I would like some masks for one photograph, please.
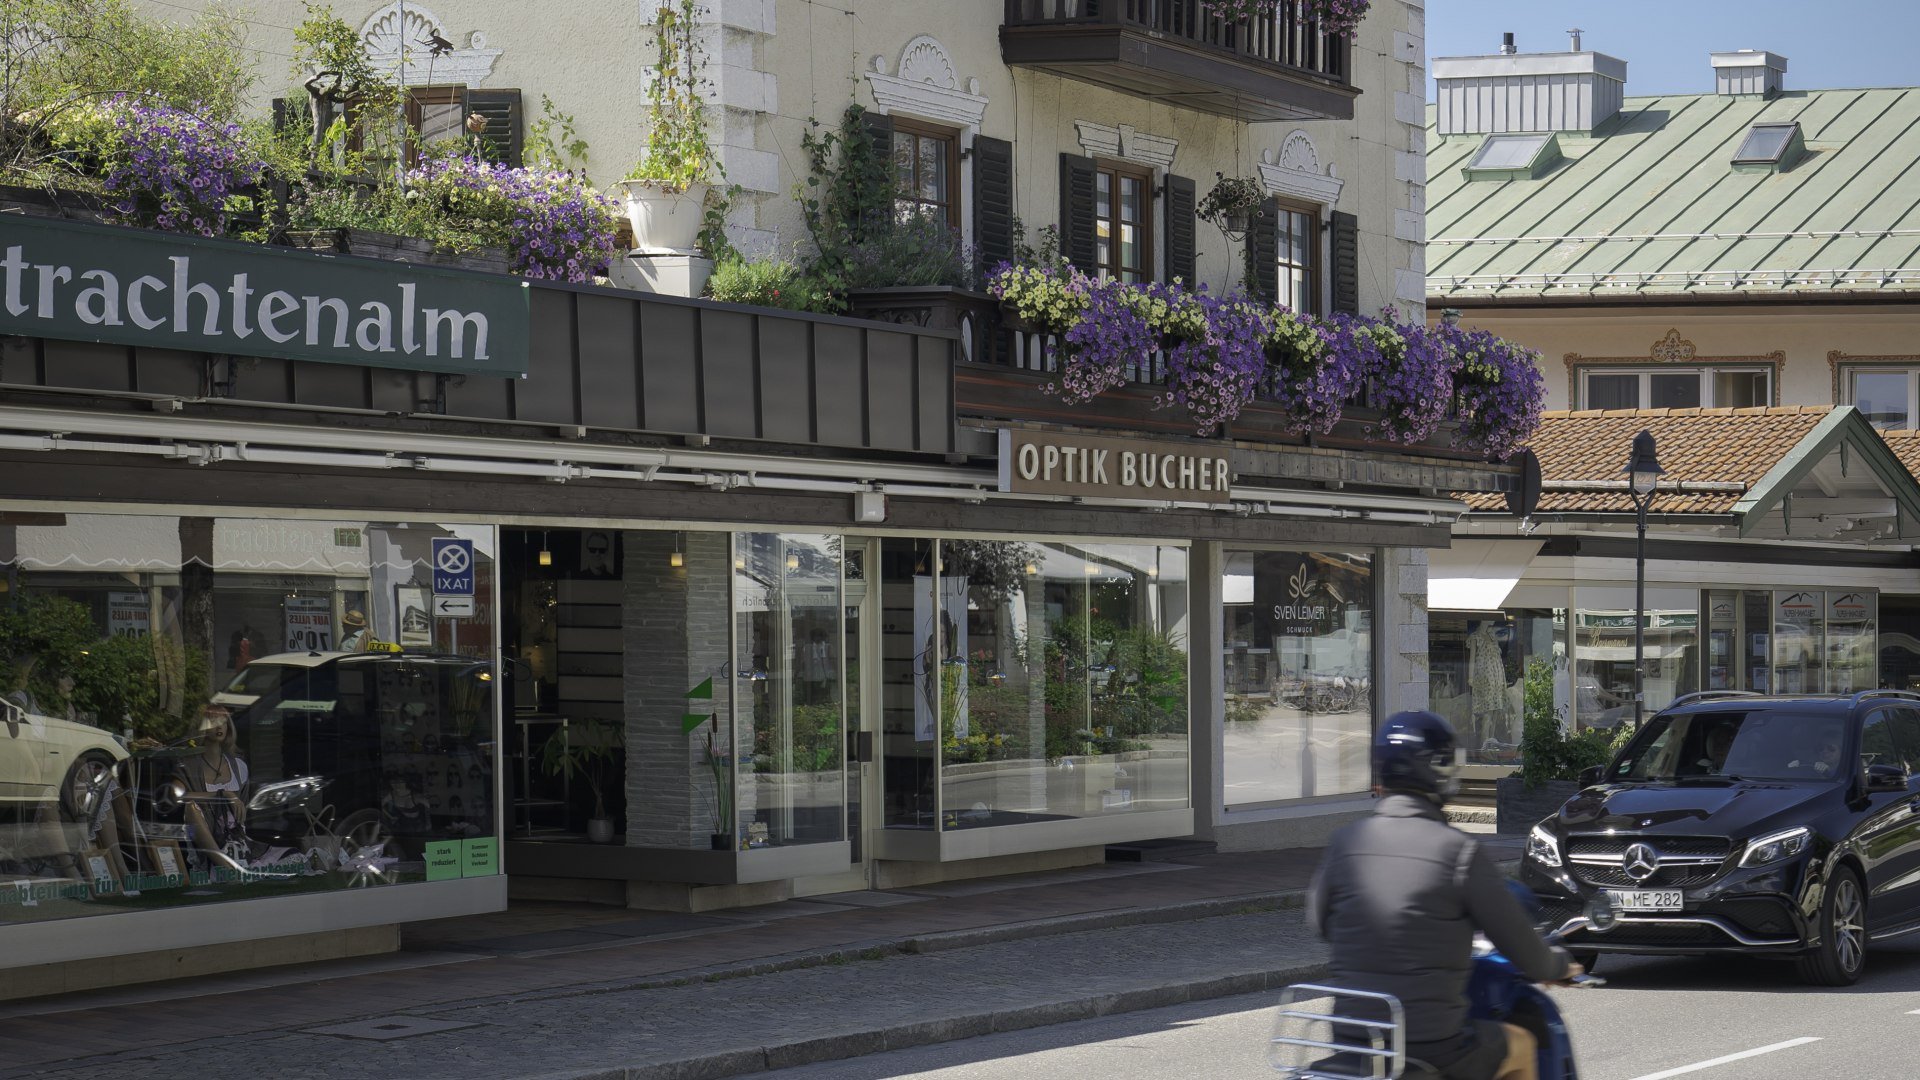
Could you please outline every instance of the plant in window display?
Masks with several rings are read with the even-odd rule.
[[[610,842],[613,837],[613,822],[606,810],[604,793],[609,771],[624,748],[624,727],[603,721],[589,720],[561,727],[542,746],[542,766],[549,775],[562,777],[571,784],[576,778],[586,782],[594,802],[594,810],[588,824],[589,837],[596,842]]]

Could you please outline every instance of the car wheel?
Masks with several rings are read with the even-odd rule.
[[[1858,876],[1851,868],[1839,867],[1827,883],[1817,922],[1820,946],[1799,959],[1801,979],[1815,985],[1828,986],[1848,986],[1857,981],[1864,967],[1866,944],[1866,898]]]
[[[85,821],[96,810],[108,787],[113,769],[113,760],[107,755],[98,751],[84,753],[69,770],[60,792],[61,808],[71,821]]]

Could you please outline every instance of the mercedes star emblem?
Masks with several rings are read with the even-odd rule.
[[[1626,848],[1621,857],[1621,865],[1624,872],[1636,882],[1644,882],[1656,873],[1659,867],[1659,855],[1650,845],[1643,843],[1634,843]]]

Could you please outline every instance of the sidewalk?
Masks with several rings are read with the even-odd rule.
[[[1323,955],[1294,910],[1319,852],[1297,851],[1195,856],[1170,862],[1121,864],[893,891],[844,894],[696,917],[556,903],[517,905],[509,913],[425,924],[408,930],[406,951],[389,956],[0,1005],[0,1075],[93,1076],[413,1076],[717,1077],[1278,986],[1310,975]],[[1518,838],[1484,838],[1501,858],[1517,857]]]

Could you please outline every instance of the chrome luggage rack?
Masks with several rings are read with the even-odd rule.
[[[1404,1010],[1398,999],[1390,995],[1302,982],[1282,989],[1274,1031],[1268,1046],[1268,1062],[1286,1080],[1394,1080],[1404,1074],[1408,1064],[1404,1041]],[[1347,1014],[1357,1006],[1367,1006],[1373,1017]],[[1324,1009],[1314,1007],[1324,1002]]]

